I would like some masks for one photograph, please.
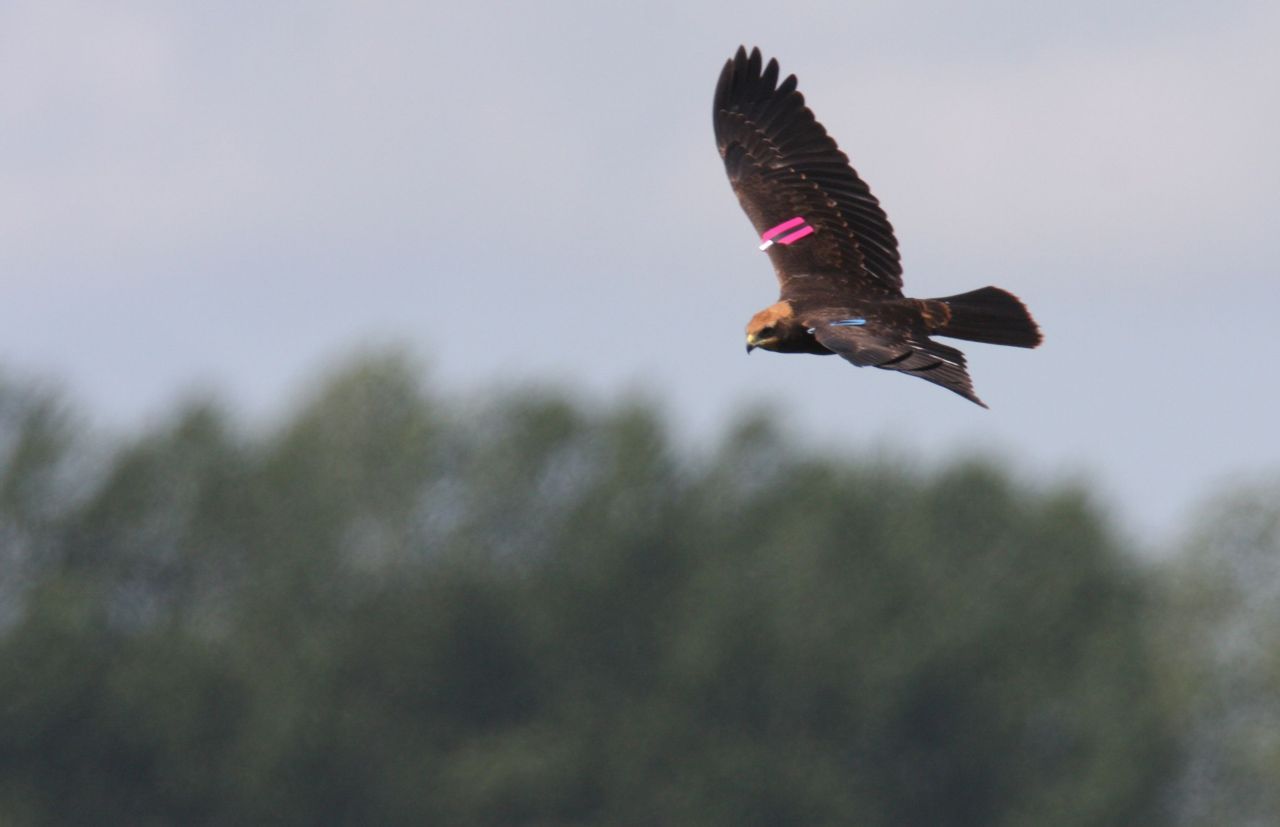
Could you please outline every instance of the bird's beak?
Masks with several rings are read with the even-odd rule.
[[[757,347],[756,340],[754,336],[749,334],[746,339],[746,351],[748,355]]]

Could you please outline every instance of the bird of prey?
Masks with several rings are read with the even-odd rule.
[[[1041,343],[1040,330],[1021,301],[1005,290],[990,286],[952,296],[930,299],[904,298],[902,272],[894,231],[879,203],[805,103],[794,74],[779,82],[779,66],[775,59],[764,65],[760,51],[742,48],[725,64],[715,91],[713,121],[718,149],[737,198],[760,236],[759,248],[769,255],[781,286],[779,301],[754,315],[746,328],[748,353],[757,347],[781,353],[838,354],[856,366],[872,366],[926,379],[987,408],[974,392],[962,351],[934,340],[933,335],[987,343],[1032,348]]]

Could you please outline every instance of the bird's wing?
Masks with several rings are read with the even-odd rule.
[[[964,354],[957,349],[934,341],[929,337],[859,318],[842,318],[837,312],[804,319],[820,344],[857,366],[869,366],[898,371],[927,380],[950,390],[983,407],[988,407],[975,393],[968,373]]]
[[[778,83],[779,69],[775,59],[763,67],[758,48],[748,53],[741,47],[721,72],[715,95],[713,121],[718,148],[730,180],[742,206],[767,246],[768,252],[784,288],[791,277],[800,276],[830,280],[830,292],[846,295],[900,296],[902,271],[893,230],[876,198],[849,165],[848,159],[806,106],[794,74]]]

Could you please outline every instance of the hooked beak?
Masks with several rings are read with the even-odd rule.
[[[757,346],[757,341],[754,336],[749,334],[746,339],[746,351],[749,355]]]

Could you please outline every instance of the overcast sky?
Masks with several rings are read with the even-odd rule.
[[[695,438],[743,411],[771,407],[811,440],[861,453],[882,445],[926,463],[977,447],[1004,452],[1033,479],[1085,473],[1134,530],[1176,531],[1189,506],[1236,476],[1280,468],[1280,380],[1273,362],[1280,339],[1280,3],[1266,2],[954,2],[510,3],[113,3],[38,0],[0,4],[0,368],[56,377],[104,423],[117,427],[152,418],[194,388],[217,388],[246,412],[276,412],[331,360],[366,342],[407,342],[423,355],[437,383],[463,390],[548,380],[583,388],[597,400],[647,388]],[[742,352],[745,320],[777,297],[772,271],[727,184],[711,138],[710,99],[719,68],[740,42],[777,57],[885,207],[899,235],[908,295],[946,295],[994,283],[1023,296],[1047,335],[1037,352],[964,344],[985,411],[930,384],[829,359]]]

